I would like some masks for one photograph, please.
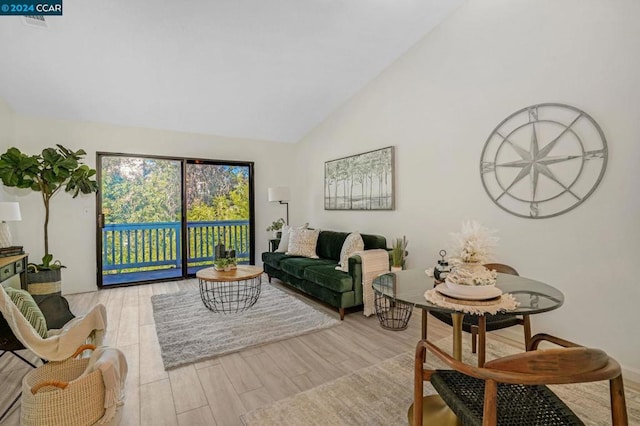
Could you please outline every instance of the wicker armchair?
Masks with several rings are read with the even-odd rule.
[[[57,329],[62,328],[67,322],[76,317],[70,312],[68,301],[60,295],[53,294],[44,296],[34,296],[35,301],[42,312],[47,322],[48,329]],[[18,358],[31,367],[36,369],[36,365],[16,351],[25,349],[24,345],[19,341],[13,333],[4,317],[0,313],[0,358],[7,354],[11,354]],[[0,424],[21,397],[21,393],[18,394],[8,407],[4,409],[0,417]]]
[[[516,315],[499,313],[495,315],[485,315],[486,323],[486,331],[492,331],[510,327],[521,324],[524,328],[524,339],[525,347],[527,347],[531,338],[531,328],[529,315],[522,315],[522,317]],[[479,315],[466,315],[463,318],[462,329],[466,332],[471,333],[472,353],[477,353],[477,339],[479,331],[478,326]],[[496,263],[484,264],[488,269],[495,270],[500,273],[515,275],[519,275],[517,271],[512,267],[504,264]],[[450,314],[430,310],[430,314],[439,320],[453,326],[452,318]],[[485,349],[481,348],[482,352]]]
[[[454,359],[430,342],[423,340],[418,343],[415,358],[414,404],[409,410],[409,423],[415,426],[423,425],[423,381],[428,379],[446,404],[457,417],[457,424],[490,426],[499,424],[512,426],[536,424],[553,425],[583,425],[582,421],[545,385],[579,383],[606,380],[610,380],[610,391],[612,424],[619,426],[628,424],[623,382],[620,365],[601,350],[582,347],[568,341],[544,334],[538,334],[531,339],[529,352],[504,357],[486,363],[484,368],[470,366]],[[422,361],[427,349],[447,364],[453,370],[425,370]],[[545,340],[566,347],[561,349],[537,350],[538,344]]]

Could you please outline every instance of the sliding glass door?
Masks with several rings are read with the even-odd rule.
[[[130,285],[134,283],[185,278],[194,275],[198,269],[212,265],[215,244],[224,244],[227,250],[235,249],[240,263],[254,263],[253,246],[253,163],[246,163],[98,153],[98,178],[99,182],[97,230],[98,282],[100,286]]]
[[[204,266],[211,265],[215,246],[222,243],[226,250],[235,250],[238,263],[252,263],[250,226],[251,220],[250,169],[249,165],[232,165],[201,161],[187,161],[186,171],[187,234],[189,254],[188,269],[191,274]]]

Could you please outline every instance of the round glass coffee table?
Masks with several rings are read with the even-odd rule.
[[[434,288],[434,280],[426,275],[424,269],[414,269],[381,275],[373,280],[372,286],[376,293],[391,300],[409,304],[422,309],[422,321],[421,340],[427,340],[427,325],[428,311],[438,311],[451,314],[453,325],[453,345],[452,352],[453,358],[462,361],[462,319],[465,313],[442,307],[427,301],[424,295],[425,291]],[[564,302],[564,296],[561,291],[547,284],[524,277],[498,273],[496,286],[506,293],[511,293],[520,304],[517,308],[509,313],[516,315],[531,315],[551,311],[562,306]],[[418,390],[415,390],[414,402],[409,409],[408,416],[410,424],[423,425],[423,417],[433,424],[444,425],[460,425],[459,420],[438,395],[430,395],[419,399],[415,395],[422,395],[422,381],[420,378]],[[484,316],[480,316],[478,324],[479,328],[478,343],[478,367],[484,366],[485,352],[486,325]],[[416,413],[414,417],[414,405]]]
[[[199,281],[199,287],[202,300],[206,307],[214,312],[231,313],[243,311],[253,306],[258,300],[261,290],[261,276],[264,270],[260,267],[249,265],[238,265],[237,269],[229,271],[217,271],[212,267],[202,269],[196,272],[196,276]]]

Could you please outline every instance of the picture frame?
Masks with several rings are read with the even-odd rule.
[[[395,210],[394,172],[395,162],[394,147],[390,146],[325,162],[324,179],[324,210]]]

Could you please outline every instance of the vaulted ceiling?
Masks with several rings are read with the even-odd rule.
[[[19,114],[172,130],[274,141],[296,142],[450,14],[464,0],[187,0],[170,2],[165,0],[65,0],[63,17],[46,17],[46,29],[27,25],[22,17],[0,16],[0,96]]]

